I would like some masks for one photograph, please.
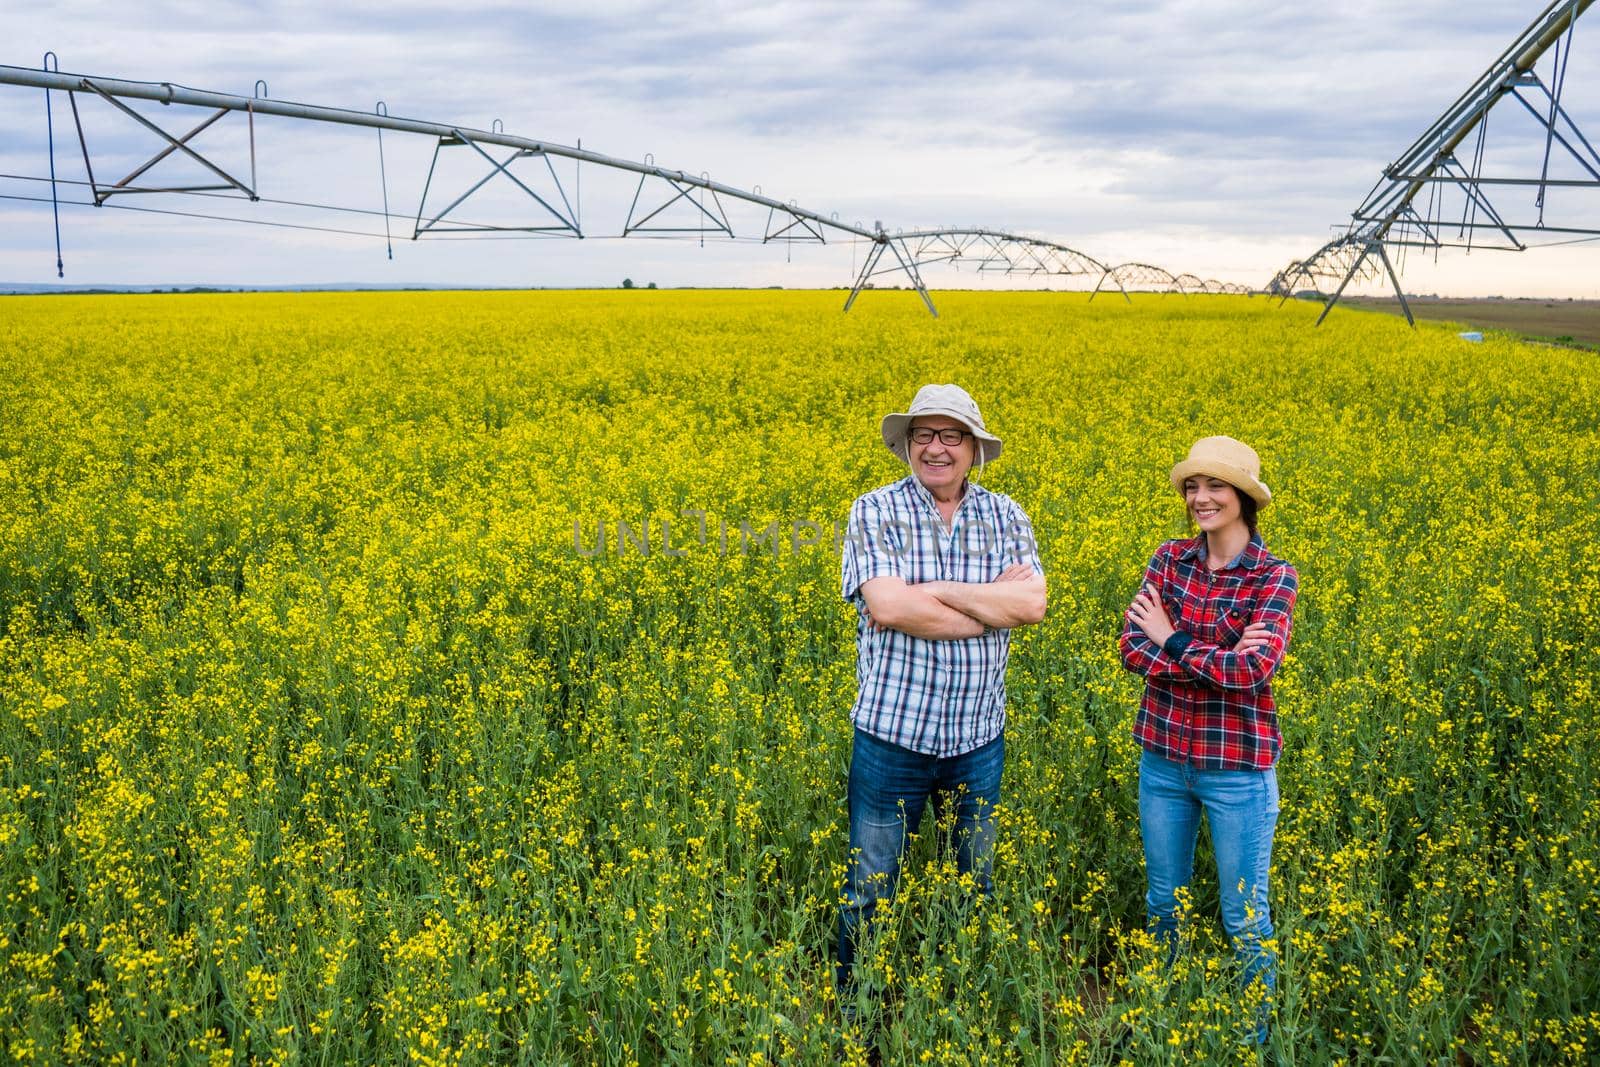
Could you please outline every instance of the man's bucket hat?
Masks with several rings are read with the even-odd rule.
[[[909,463],[908,435],[910,423],[917,417],[947,416],[960,422],[974,435],[977,444],[976,461],[980,465],[994,460],[1001,454],[1002,441],[987,431],[977,404],[965,390],[955,384],[928,384],[918,390],[908,411],[888,414],[882,419],[881,432],[885,444],[902,460]]]
[[[1186,459],[1173,467],[1170,474],[1171,484],[1181,495],[1185,479],[1198,475],[1207,475],[1224,481],[1253,498],[1259,506],[1264,506],[1271,501],[1271,491],[1260,479],[1260,462],[1257,453],[1247,445],[1229,436],[1211,436],[1199,440],[1191,448]]]

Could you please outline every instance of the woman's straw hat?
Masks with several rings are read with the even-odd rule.
[[[1271,501],[1271,491],[1260,479],[1260,461],[1256,452],[1247,445],[1229,436],[1211,436],[1199,440],[1191,448],[1186,459],[1173,467],[1170,476],[1171,484],[1181,495],[1185,479],[1198,475],[1208,475],[1226,482],[1250,496],[1261,507]]]

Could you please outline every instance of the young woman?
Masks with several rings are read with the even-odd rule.
[[[1269,682],[1289,642],[1298,579],[1294,567],[1269,553],[1256,525],[1257,511],[1271,500],[1256,453],[1244,443],[1220,435],[1199,440],[1169,475],[1199,533],[1190,538],[1165,542],[1157,549],[1127,615],[1119,644],[1124,665],[1147,680],[1133,731],[1142,748],[1139,791],[1141,831],[1146,864],[1148,920],[1157,941],[1177,950],[1177,891],[1190,884],[1200,817],[1207,817],[1216,860],[1223,923],[1240,961],[1246,986],[1260,982],[1263,1008],[1255,1039],[1266,1039],[1266,1013],[1277,977],[1268,895],[1270,856],[1279,804],[1275,765],[1283,744]]]

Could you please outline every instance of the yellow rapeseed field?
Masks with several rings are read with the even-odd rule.
[[[1283,968],[1271,1053],[1287,1062],[1552,1063],[1600,1058],[1600,374],[1595,357],[1345,311],[1313,330],[1314,308],[1224,297],[940,294],[936,321],[907,293],[871,293],[841,316],[842,293],[589,293],[31,297],[0,302],[0,1058],[39,1063],[863,1063],[867,1039],[892,1063],[1225,1062],[1251,1059],[1202,855],[1190,952],[1166,972],[1145,936],[1131,722],[1140,689],[1116,656],[1119,617],[1155,544],[1183,527],[1165,472],[1197,436],[1227,432],[1256,446],[1275,497],[1263,533],[1302,575],[1294,642],[1276,686],[1286,744],[1273,894]],[[1052,590],[1049,617],[1014,642],[996,897],[978,909],[924,839],[862,972],[885,996],[883,1015],[841,1035],[828,962],[845,846],[844,790],[854,679],[854,619],[840,600],[834,526],[856,495],[903,474],[877,437],[877,419],[935,380],[966,386],[1007,448],[981,477],[1032,515]]]

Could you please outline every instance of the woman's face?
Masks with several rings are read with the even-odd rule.
[[[1198,475],[1184,480],[1184,498],[1189,514],[1199,529],[1207,533],[1222,530],[1234,523],[1242,523],[1243,519],[1238,490],[1229,483],[1207,475]]]

